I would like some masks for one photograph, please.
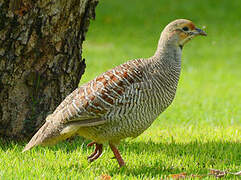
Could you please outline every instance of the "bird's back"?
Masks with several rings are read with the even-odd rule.
[[[53,116],[57,115],[63,123],[68,124],[78,123],[79,128],[78,132],[81,136],[101,142],[110,140],[115,141],[128,137],[134,137],[138,135],[148,128],[158,115],[168,107],[173,100],[176,90],[179,74],[176,70],[166,64],[159,64],[155,58],[148,59],[138,59],[130,61],[104,73],[93,80],[77,89],[63,101],[53,114]]]

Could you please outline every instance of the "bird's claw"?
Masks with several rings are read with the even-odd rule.
[[[87,147],[89,147],[95,145],[95,149],[93,153],[89,156],[87,157],[89,158],[87,158],[89,162],[92,162],[100,157],[102,153],[103,147],[103,145],[101,144],[99,144],[95,142],[92,142],[88,144]]]

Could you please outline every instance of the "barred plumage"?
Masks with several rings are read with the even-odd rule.
[[[94,141],[91,145],[96,145],[96,150],[88,159],[92,161],[98,158],[102,152],[102,144],[108,142],[117,159],[120,166],[124,166],[124,162],[115,146],[122,139],[129,137],[136,137],[149,127],[158,116],[162,112],[170,105],[174,98],[177,86],[181,68],[181,51],[184,44],[193,37],[197,35],[205,35],[204,32],[196,28],[191,21],[181,19],[170,23],[164,30],[161,35],[155,55],[147,59],[137,59],[129,61],[106,72],[80,87],[70,94],[56,109],[51,115],[46,118],[46,123],[35,135],[25,148],[24,151],[28,150],[36,145],[40,145],[53,144],[70,136],[77,134]],[[184,30],[183,27],[187,27],[189,31]]]

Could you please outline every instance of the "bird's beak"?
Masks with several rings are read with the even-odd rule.
[[[194,34],[198,35],[207,36],[207,34],[202,30],[198,28],[195,28],[194,33]]]

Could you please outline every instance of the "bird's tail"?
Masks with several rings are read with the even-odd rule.
[[[54,143],[48,141],[51,139],[51,141],[55,139],[54,137],[58,136],[58,131],[56,127],[55,128],[52,122],[50,122],[46,121],[45,123],[37,132],[32,138],[29,142],[25,147],[22,152],[29,150],[35,146],[39,145],[42,144],[40,145],[54,144]]]

